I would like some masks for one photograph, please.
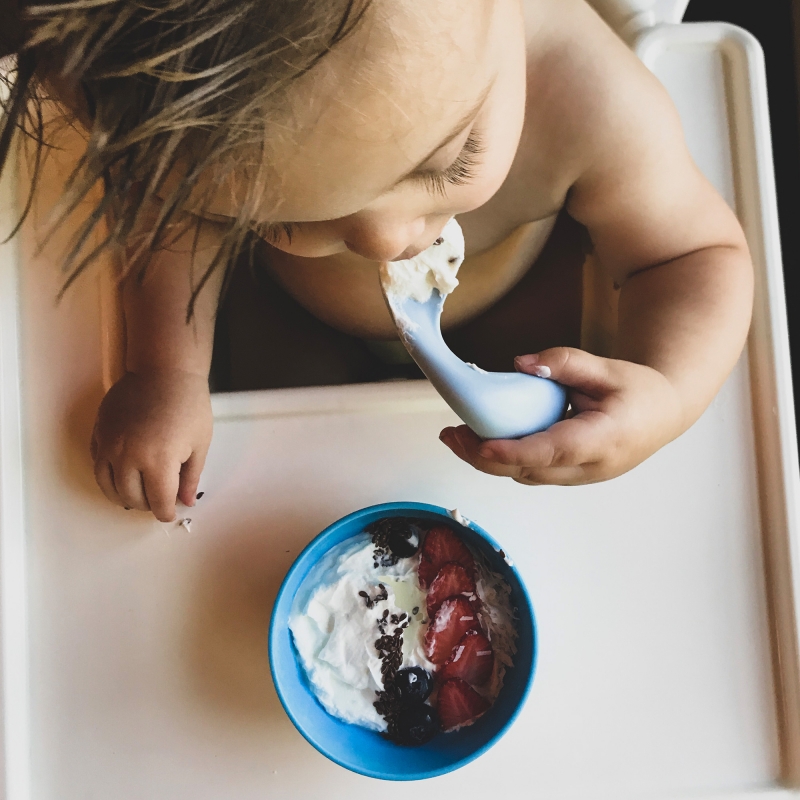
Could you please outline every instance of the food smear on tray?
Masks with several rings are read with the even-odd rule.
[[[490,708],[501,691],[506,669],[513,665],[516,633],[510,586],[489,564],[484,554],[468,546],[453,528],[445,524],[405,517],[387,517],[370,524],[365,531],[334,546],[312,569],[296,594],[288,623],[296,649],[313,692],[328,713],[347,722],[379,731],[399,745],[421,745],[437,736],[472,724]]]

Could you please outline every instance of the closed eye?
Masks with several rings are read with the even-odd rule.
[[[458,156],[449,166],[441,170],[421,170],[411,174],[408,179],[423,183],[432,194],[445,195],[448,185],[464,185],[470,182],[476,177],[477,168],[480,164],[480,156],[485,150],[482,138],[474,128],[469,134]]]
[[[287,222],[281,223],[255,223],[250,227],[258,236],[270,244],[275,246],[279,245],[282,241],[291,244],[294,232],[296,227],[296,223]]]
[[[485,150],[482,136],[474,128],[470,132],[459,154],[449,166],[440,170],[418,170],[408,175],[407,179],[424,185],[433,195],[446,195],[448,185],[458,186],[467,184],[475,178],[481,162],[480,156]],[[293,235],[297,228],[297,223],[283,222],[281,223],[262,223],[251,226],[255,233],[269,243],[278,246],[281,242],[291,244]]]

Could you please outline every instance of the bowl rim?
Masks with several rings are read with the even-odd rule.
[[[538,661],[538,630],[533,603],[524,580],[513,560],[491,535],[471,519],[462,516],[463,524],[455,519],[445,507],[412,501],[395,501],[360,508],[336,520],[314,536],[296,557],[284,576],[273,603],[268,634],[268,653],[273,686],[284,710],[297,731],[318,752],[336,764],[352,772],[376,779],[396,781],[419,780],[437,777],[456,770],[475,760],[489,750],[506,734],[525,706],[530,695]],[[429,512],[441,517],[451,524],[468,528],[479,535],[498,553],[504,552],[506,565],[513,573],[518,583],[529,613],[532,631],[531,664],[519,702],[494,736],[482,745],[463,757],[440,768],[421,770],[417,773],[391,773],[359,767],[344,762],[311,737],[298,722],[285,697],[275,672],[273,653],[279,631],[275,612],[287,587],[307,552],[314,548],[319,540],[334,533],[340,527],[348,525],[362,517],[386,511],[396,512],[401,510]]]

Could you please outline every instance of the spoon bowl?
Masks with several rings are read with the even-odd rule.
[[[437,289],[433,289],[430,298],[424,302],[387,292],[382,285],[386,300],[404,346],[434,387],[458,416],[479,436],[485,439],[516,439],[541,431],[563,418],[567,407],[567,394],[563,386],[551,380],[517,372],[506,373],[486,372],[461,360],[448,348],[441,335],[440,320],[445,298]]]

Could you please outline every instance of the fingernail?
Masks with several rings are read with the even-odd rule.
[[[527,355],[517,356],[515,359],[515,364],[520,367],[525,368],[530,368],[537,364],[539,359],[538,354],[531,354]]]
[[[481,457],[488,459],[494,459],[494,454],[493,449],[487,445],[483,445],[479,448],[478,452]]]
[[[465,442],[464,432],[454,428],[454,434],[455,438],[462,450],[466,450],[467,443]]]

